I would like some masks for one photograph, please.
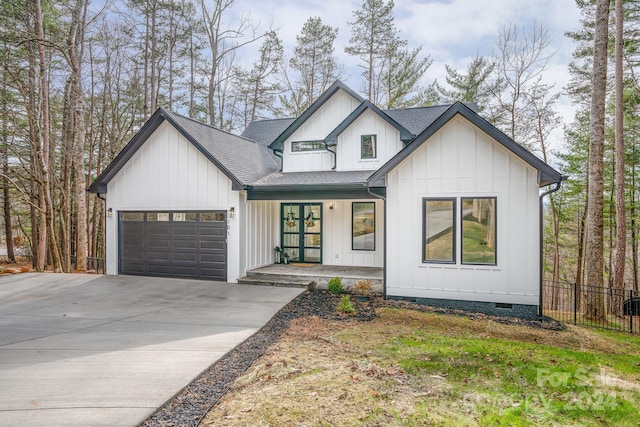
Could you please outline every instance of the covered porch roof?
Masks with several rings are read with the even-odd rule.
[[[332,171],[292,172],[274,172],[257,181],[253,185],[247,186],[247,200],[311,200],[334,199],[368,199],[384,197],[385,188],[369,188],[366,181],[375,172],[370,170],[356,171]]]

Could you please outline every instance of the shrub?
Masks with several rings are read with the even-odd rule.
[[[372,291],[372,288],[371,281],[367,279],[360,279],[354,284],[353,288],[353,292],[358,295],[366,296],[371,295]]]
[[[343,295],[340,300],[338,307],[338,310],[344,313],[349,314],[354,313],[355,311],[351,303],[349,295]]]
[[[337,294],[342,293],[344,289],[342,283],[341,278],[339,277],[335,277],[331,279],[330,279],[328,283],[328,291],[332,293],[333,294]]]

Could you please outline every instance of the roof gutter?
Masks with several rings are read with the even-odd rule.
[[[543,199],[547,196],[560,190],[562,181],[565,181],[568,177],[563,174],[561,181],[554,183],[554,187],[542,193],[539,197],[539,300],[538,315],[543,316],[543,261],[544,251],[543,238],[544,228],[543,222],[544,204]]]

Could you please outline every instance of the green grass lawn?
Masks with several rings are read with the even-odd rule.
[[[490,318],[447,315],[402,309],[382,308],[377,319],[370,322],[333,322],[316,318],[297,320],[279,342],[239,380],[233,389],[209,415],[205,425],[251,425],[368,426],[372,425],[417,426],[639,426],[640,420],[640,337],[622,333],[595,330],[572,326],[560,331],[499,323]]]
[[[495,334],[489,329],[479,335],[473,331],[472,320],[460,318],[458,328],[469,324],[469,333],[459,330],[453,333],[431,328],[418,329],[408,335],[403,334],[387,342],[381,347],[388,359],[397,362],[404,371],[419,381],[422,377],[441,378],[442,395],[435,406],[430,398],[416,404],[416,415],[407,421],[413,422],[426,417],[449,424],[444,420],[456,418],[452,425],[640,425],[640,339],[623,334],[589,331],[587,335],[595,334],[600,343],[595,347],[589,347],[589,339],[582,344],[579,336],[575,337],[578,341],[569,345],[562,339],[549,344],[540,343],[524,335],[505,336],[499,330],[506,327],[498,327]],[[562,337],[563,333],[548,332]]]

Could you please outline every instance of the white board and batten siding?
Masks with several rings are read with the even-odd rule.
[[[310,200],[304,202],[313,203],[322,203],[323,208],[322,241],[322,264],[327,265],[384,267],[384,204],[380,199],[364,200],[340,200]],[[289,201],[248,201],[244,206],[245,213],[242,214],[246,224],[241,231],[241,241],[243,246],[242,253],[247,261],[242,261],[241,269],[244,271],[270,264],[274,262],[273,248],[281,245],[281,235],[280,210],[281,204]],[[375,202],[375,250],[354,250],[352,243],[352,202]]]
[[[242,191],[241,198],[243,199],[241,213],[243,219],[241,230],[241,272],[244,276],[248,270],[271,264],[275,261],[274,247],[281,245],[280,240],[280,202],[276,201],[246,201],[246,193]]]
[[[324,217],[323,232],[323,264],[327,265],[384,267],[384,205],[381,199],[374,199],[370,200],[323,200],[323,213]],[[352,202],[375,202],[375,250],[353,250],[352,225]],[[332,204],[334,209],[329,209]]]
[[[337,154],[337,171],[364,170],[375,170],[379,168],[383,165],[402,149],[402,144],[399,131],[389,124],[376,114],[369,110],[367,110],[356,119],[338,138],[336,150]],[[376,135],[376,159],[361,159],[361,135]]]
[[[387,295],[423,298],[435,298],[516,304],[537,305],[539,301],[539,221],[537,171],[462,117],[453,119],[412,153],[387,175],[387,220],[388,234],[395,237],[387,242]],[[497,197],[497,266],[462,265],[460,249],[460,197]],[[424,197],[457,197],[456,228],[456,264],[422,263],[423,228],[422,205]]]
[[[172,126],[165,120],[109,183],[106,198],[106,207],[113,209],[113,214],[107,217],[106,249],[107,274],[118,274],[118,211],[140,211],[221,210],[228,211],[233,206],[236,211],[235,218],[228,218],[227,269],[227,280],[234,283],[240,275],[240,219],[239,214],[240,196],[238,191],[233,191],[230,179],[222,172]]]
[[[359,105],[358,101],[344,91],[339,90],[329,99],[310,117],[284,142],[283,153],[283,172],[297,172],[331,170],[334,160],[332,154],[326,150],[295,152],[291,152],[291,142],[296,141],[321,141],[345,119]]]

